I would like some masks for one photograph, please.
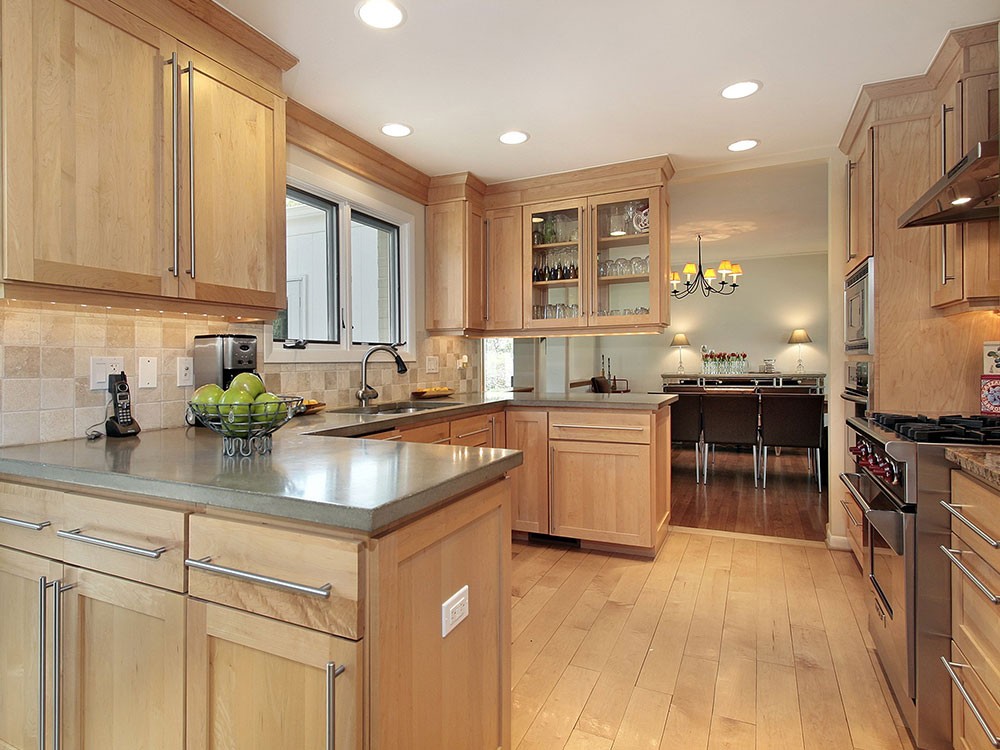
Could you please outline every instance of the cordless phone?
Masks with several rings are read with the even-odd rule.
[[[105,423],[107,437],[124,437],[136,435],[141,429],[138,423],[132,416],[130,392],[125,372],[108,374],[108,389],[112,397],[114,414]]]

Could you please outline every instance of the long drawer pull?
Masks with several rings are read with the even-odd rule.
[[[456,439],[462,439],[476,435],[481,434],[488,432],[491,428],[487,427],[467,433],[458,435]]]
[[[433,441],[431,444],[442,444],[447,442],[451,440],[450,435],[449,437],[445,437],[438,440]]]
[[[1000,598],[996,595],[988,588],[958,559],[957,555],[963,554],[963,551],[950,549],[942,545],[939,548],[960,571],[971,581],[990,602],[994,605],[1000,604]]]
[[[855,520],[850,510],[848,502],[845,500],[840,500],[841,504],[844,508],[847,515],[852,525],[857,527],[862,526],[862,523]]]
[[[385,442],[391,441],[403,440],[403,435],[392,435],[394,436],[387,437],[383,439]]]
[[[57,530],[56,535],[61,538],[72,540],[130,554],[152,559],[159,559],[162,554],[167,551],[167,547],[163,546],[153,549],[140,548],[135,546],[103,539],[83,534],[79,528],[70,530]]]
[[[343,673],[347,668],[343,665],[336,665],[336,663],[331,661],[326,664],[326,746],[327,750],[335,750],[336,739],[335,738],[336,716],[336,690],[335,686],[336,678]]]
[[[34,531],[39,531],[51,525],[51,521],[44,521],[36,523],[3,516],[0,516],[0,523]]]
[[[319,588],[224,566],[211,563],[211,556],[199,559],[185,559],[185,566],[207,572],[231,577],[246,581],[270,586],[284,590],[291,591],[321,598],[329,598],[333,584],[327,583]]]
[[[956,506],[942,499],[939,504],[946,509],[951,515],[966,526],[990,546],[995,549],[1000,548],[1000,543],[978,527],[969,519],[958,510],[964,506]]]
[[[1000,748],[1000,739],[991,729],[962,682],[954,670],[966,668],[968,665],[961,664],[950,662],[945,656],[941,656],[940,659],[943,665],[954,685],[958,690],[964,701],[972,712],[987,738],[992,747],[996,748]]]
[[[552,428],[573,429],[611,430],[614,431],[628,431],[641,432],[645,430],[645,427],[626,426],[613,426],[591,425],[569,424],[553,424]]]

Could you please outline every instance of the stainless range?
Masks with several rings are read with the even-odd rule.
[[[944,459],[945,443],[979,444],[1000,442],[1000,420],[987,417],[943,417],[937,420],[903,415],[873,414],[871,419],[848,417],[847,426],[854,434],[851,448],[856,471],[839,475],[865,512],[865,571],[869,584],[869,630],[895,699],[918,747],[927,750],[951,750],[951,684],[939,657],[950,655],[950,573],[947,560],[938,549],[950,542],[949,514],[941,502],[950,500],[950,470],[955,467]]]

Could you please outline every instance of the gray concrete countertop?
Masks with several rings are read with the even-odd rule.
[[[274,449],[269,455],[229,459],[222,454],[222,437],[204,428],[178,428],[149,431],[132,438],[91,441],[84,439],[0,448],[0,475],[67,483],[90,489],[130,493],[189,503],[262,514],[378,534],[441,505],[456,496],[499,477],[523,462],[519,451],[344,438],[348,436],[368,434],[439,417],[454,418],[493,406],[571,407],[657,410],[677,400],[675,396],[632,394],[490,394],[461,396],[461,401],[442,400],[442,408],[405,415],[355,415],[327,412],[295,418],[274,434]]]
[[[983,447],[946,447],[945,452],[946,459],[959,465],[962,470],[990,485],[1000,493],[1000,449]]]

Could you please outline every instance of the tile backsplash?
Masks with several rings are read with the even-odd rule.
[[[190,355],[195,334],[233,332],[263,335],[262,325],[233,324],[216,317],[170,313],[154,313],[112,308],[0,300],[0,446],[81,438],[89,426],[104,423],[107,393],[88,389],[91,356],[121,356],[132,387],[134,415],[144,430],[184,425],[185,406],[194,388],[176,386],[176,358]],[[419,336],[415,346],[417,360],[406,375],[397,375],[393,362],[374,357],[369,364],[369,382],[385,401],[406,399],[415,388],[443,385],[462,393],[480,390],[481,348],[478,341],[454,337],[431,337]],[[262,364],[258,367],[270,391],[317,399],[333,406],[353,404],[360,379],[360,364]],[[156,388],[137,388],[135,376],[139,356],[158,358],[158,380]],[[437,355],[441,372],[428,376],[423,366],[427,355]],[[463,354],[470,358],[467,369],[458,366]]]

